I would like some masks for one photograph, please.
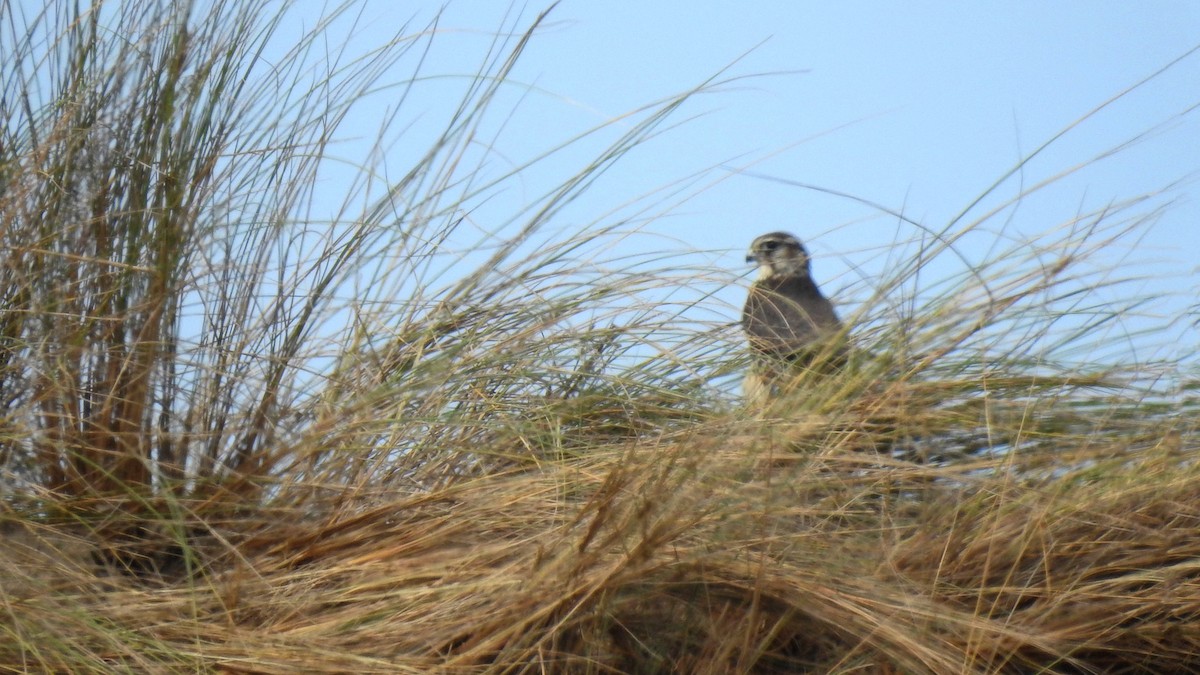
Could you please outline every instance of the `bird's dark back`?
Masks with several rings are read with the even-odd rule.
[[[840,330],[841,324],[830,301],[824,297],[810,275],[768,277],[757,281],[752,285],[743,310],[742,323],[751,345],[756,351],[778,358],[787,359],[807,350],[822,339]]]

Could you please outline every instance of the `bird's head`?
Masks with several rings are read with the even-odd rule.
[[[747,263],[757,263],[759,267],[759,279],[783,276],[806,276],[810,274],[810,261],[808,253],[798,238],[786,232],[772,232],[758,237],[752,243],[746,258]]]

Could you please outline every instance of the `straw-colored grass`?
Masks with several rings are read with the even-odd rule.
[[[102,576],[87,559],[87,532],[26,523],[6,534],[6,630],[14,638],[4,656],[10,667],[69,671],[102,662],[138,669],[204,667],[258,672],[422,670],[640,672],[768,672],[878,670],[905,672],[1180,672],[1195,668],[1200,638],[1193,625],[1199,601],[1196,470],[1186,465],[1178,435],[1133,453],[1104,481],[1078,471],[1048,481],[1022,481],[833,452],[796,453],[826,432],[820,425],[772,440],[752,424],[708,423],[652,442],[597,448],[585,458],[468,481],[428,493],[381,499],[352,513],[267,512],[194,536],[195,555],[212,562],[188,580],[152,583],[120,575]]]
[[[339,121],[384,90],[402,101],[379,131],[382,148],[415,98],[438,26],[414,27],[366,57],[323,63],[325,22],[264,71],[261,58],[282,20],[269,3],[219,3],[190,17],[184,4],[138,0],[93,15],[59,2],[24,22],[0,4],[6,102],[4,125],[0,299],[0,672],[695,672],[1092,673],[1200,671],[1200,441],[1187,370],[1177,362],[1122,368],[1086,359],[1142,299],[1120,295],[1127,279],[1089,266],[1094,256],[1148,227],[1157,197],[1135,197],[1015,244],[996,237],[992,256],[965,267],[962,278],[931,284],[919,272],[1001,216],[960,217],[916,243],[847,317],[854,356],[840,373],[803,373],[770,406],[746,408],[730,384],[748,364],[731,308],[712,299],[734,274],[683,262],[672,249],[632,258],[616,253],[656,197],[567,230],[556,218],[628,151],[648,142],[710,82],[592,131],[610,145],[480,237],[468,225],[535,161],[498,171],[480,156],[478,139],[498,133],[489,115],[542,18],[529,19],[493,42],[437,140],[404,171],[369,165],[329,221],[317,219],[315,191]],[[412,79],[390,90],[385,79],[408,64]]]

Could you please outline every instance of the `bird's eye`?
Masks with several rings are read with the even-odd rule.
[[[776,241],[768,241],[763,243],[763,247],[765,250],[772,251],[779,247],[779,243]]]

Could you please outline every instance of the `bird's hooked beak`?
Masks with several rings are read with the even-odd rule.
[[[771,276],[773,272],[771,265],[760,255],[752,251],[746,255],[745,259],[747,264],[754,264],[757,268],[757,280],[765,279]]]

